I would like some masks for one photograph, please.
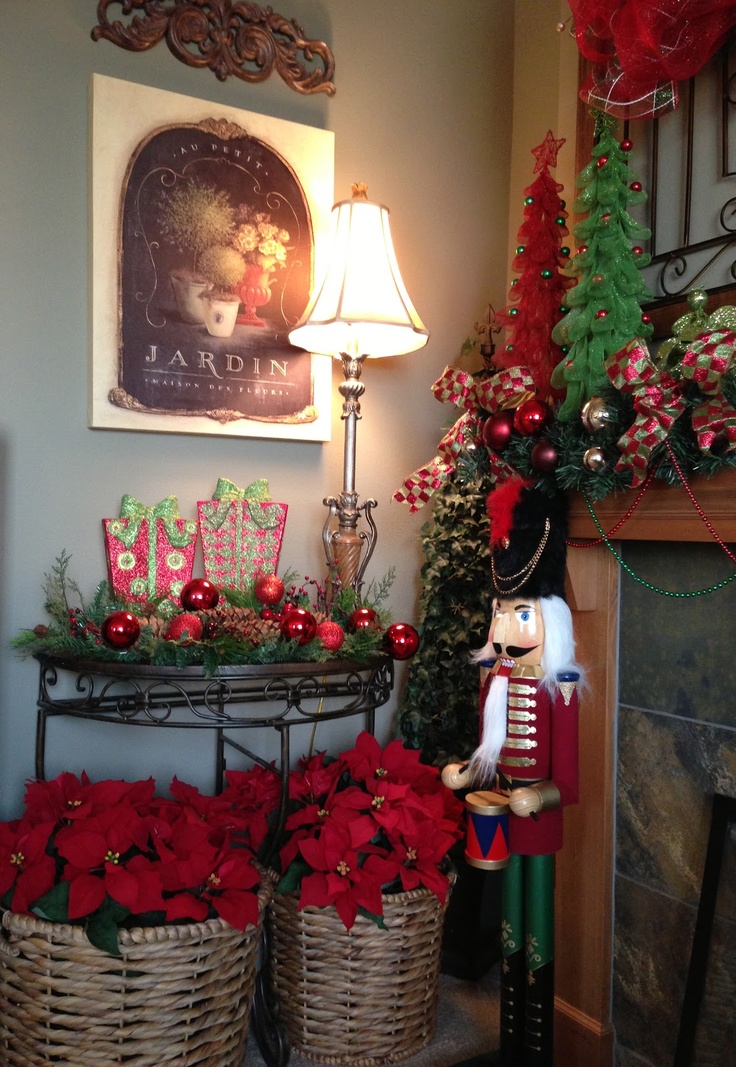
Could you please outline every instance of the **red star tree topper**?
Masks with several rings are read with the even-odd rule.
[[[549,167],[556,167],[558,151],[565,142],[554,138],[549,130],[544,141],[531,151],[536,160],[534,171],[539,176],[524,190],[524,221],[518,232],[516,253],[511,268],[519,274],[509,292],[510,305],[499,311],[498,321],[506,330],[506,344],[496,356],[496,362],[505,367],[526,366],[531,371],[541,400],[548,400],[553,394],[549,376],[564,354],[552,338],[552,330],[564,313],[565,292],[574,282],[560,272],[569,259],[569,248],[561,243],[567,235],[565,204],[559,195],[563,187],[549,174]]]

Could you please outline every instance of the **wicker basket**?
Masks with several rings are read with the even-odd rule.
[[[275,895],[269,907],[270,939],[270,985],[280,1001],[280,1013],[293,1048],[305,1057],[325,1065],[336,1064],[371,1067],[411,1057],[429,1044],[435,1028],[444,908],[430,891],[424,889],[383,896],[385,929],[378,928],[372,921],[359,915],[352,929],[347,932],[334,907],[298,909],[296,894]]]
[[[111,1067],[117,1063],[132,1067],[196,1067],[239,1067],[243,1063],[256,973],[260,930],[252,927],[241,933],[219,918],[199,923],[120,930],[121,960],[93,947],[80,927],[44,921],[31,916],[5,912],[2,919],[8,941],[0,935],[0,1064],[16,1067]],[[259,912],[262,920],[272,887],[268,880],[259,893]]]

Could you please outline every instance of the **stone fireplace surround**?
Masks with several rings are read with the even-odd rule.
[[[620,566],[604,543],[593,547],[571,548],[568,554],[569,601],[573,609],[579,660],[588,670],[588,688],[581,698],[580,735],[581,772],[579,804],[566,812],[565,847],[558,857],[556,895],[556,1063],[568,1067],[614,1067],[612,996],[614,981],[614,904],[617,742],[619,706],[618,651],[619,644]],[[713,538],[684,491],[654,481],[626,525],[616,531],[613,547],[621,551],[623,542],[713,543]],[[736,471],[729,471],[707,480],[692,479],[693,493],[721,539],[729,545],[736,543]],[[631,506],[635,492],[614,494],[593,506],[604,530],[609,531]],[[575,493],[571,502],[571,540],[599,537],[582,496]],[[696,821],[704,858],[711,798],[704,797]],[[720,611],[733,609],[736,588],[718,592]],[[692,930],[683,930],[686,962]],[[661,582],[667,588],[682,589],[674,573],[672,582]],[[640,633],[640,646],[646,649],[652,634]],[[670,602],[675,613],[678,601],[649,595]],[[734,569],[727,558],[725,576]],[[660,798],[663,808],[669,803],[667,796]],[[684,989],[685,973],[678,977]],[[617,1063],[625,1062],[619,1052]]]

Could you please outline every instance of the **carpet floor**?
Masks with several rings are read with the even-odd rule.
[[[494,967],[485,978],[478,982],[465,981],[445,975],[441,975],[437,1027],[433,1040],[427,1048],[412,1058],[400,1061],[400,1067],[448,1067],[491,1053],[497,1048],[499,1011],[498,968]],[[251,1037],[244,1067],[263,1067],[265,1062],[253,1038]],[[317,1061],[292,1053],[288,1067],[318,1067]],[[334,1053],[339,1056],[339,1048]]]

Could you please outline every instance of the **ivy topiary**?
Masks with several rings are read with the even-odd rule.
[[[421,571],[423,586],[420,602],[420,648],[411,661],[399,714],[399,729],[406,745],[422,751],[422,759],[437,765],[470,756],[478,743],[478,669],[469,662],[471,654],[486,643],[491,608],[490,555],[486,500],[492,485],[489,469],[462,461],[433,498],[433,519],[422,528],[422,540],[426,559]]]

